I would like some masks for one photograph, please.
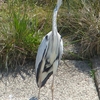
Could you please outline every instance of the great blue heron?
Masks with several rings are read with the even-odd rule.
[[[57,0],[57,4],[53,12],[52,27],[52,31],[51,31],[45,36],[44,36],[42,41],[38,49],[37,55],[36,58],[35,68],[36,76],[36,81],[39,88],[38,98],[39,100],[40,94],[40,88],[45,85],[45,84],[51,75],[53,74],[53,78],[51,87],[52,93],[52,100],[53,100],[53,91],[54,77],[56,73],[57,69],[59,65],[59,63],[63,53],[63,42],[61,38],[61,36],[58,32],[57,27],[57,13],[62,3],[62,0]]]

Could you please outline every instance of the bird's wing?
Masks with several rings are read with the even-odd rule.
[[[37,70],[41,61],[45,55],[47,51],[48,45],[48,35],[46,35],[43,39],[38,49],[37,55],[36,57],[35,70],[36,74],[37,72]]]
[[[61,38],[60,45],[60,60],[63,54],[63,42]]]
[[[43,74],[48,74],[42,71],[44,70],[46,66],[45,66],[47,62],[46,59],[47,54],[48,50],[48,48],[49,38],[52,32],[49,32],[43,39],[38,49],[37,55],[36,58],[35,68],[36,78],[37,85],[39,86],[39,85],[42,81],[42,77],[43,79],[45,75]],[[41,82],[39,82],[40,76],[41,78]],[[42,76],[41,77],[41,75],[42,75]],[[48,77],[49,77],[49,76],[48,75]]]
[[[58,50],[59,48],[58,53],[58,60],[60,61],[62,57],[63,53],[63,41],[60,34],[58,32],[59,36],[59,46]]]

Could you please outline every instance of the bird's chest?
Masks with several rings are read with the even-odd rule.
[[[47,57],[48,61],[48,62],[53,63],[56,58],[57,58],[58,54],[58,45],[55,43],[51,44],[51,45],[48,49]]]

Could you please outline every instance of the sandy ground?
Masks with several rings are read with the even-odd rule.
[[[67,60],[65,64],[62,60],[60,66],[58,69],[57,75],[55,76],[54,89],[54,100],[99,100],[98,96],[94,82],[93,78],[90,75],[90,70],[91,70],[88,66],[88,64],[82,61]],[[35,79],[35,75],[33,71],[32,73],[32,69],[28,69],[27,70],[27,67],[25,71],[20,71],[20,73],[16,73],[16,75],[10,72],[8,76],[3,75],[3,76],[0,81],[0,100],[37,100],[38,91],[38,87],[37,87]],[[50,78],[45,86],[41,89],[40,100],[51,100],[51,92],[50,88],[51,88],[52,77],[50,77]],[[30,64],[29,67],[30,68]]]

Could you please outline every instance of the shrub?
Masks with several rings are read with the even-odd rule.
[[[8,0],[7,4],[2,5],[3,8],[1,9],[2,11],[1,21],[0,34],[0,46],[1,44],[0,53],[0,67],[4,67],[4,65],[7,69],[9,66],[16,67],[16,66],[21,64],[22,65],[25,61],[25,59],[31,59],[35,60],[35,58],[36,52],[41,40],[44,35],[39,29],[40,26],[38,25],[45,19],[42,16],[40,21],[39,19],[38,21],[38,16],[41,16],[41,13],[44,12],[43,10],[38,7],[34,4],[33,3],[33,7],[30,7],[27,1],[23,2],[16,0],[10,1],[12,0]],[[37,12],[40,10],[41,12]],[[39,10],[37,10],[38,8]]]

